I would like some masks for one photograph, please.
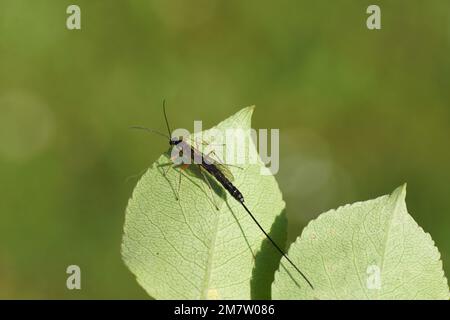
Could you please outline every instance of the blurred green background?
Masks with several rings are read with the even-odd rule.
[[[407,202],[411,215],[434,239],[442,255],[446,274],[450,275],[450,147],[450,4],[449,0],[371,1],[358,0],[328,1],[197,0],[193,1],[130,1],[0,0],[0,298],[148,298],[121,261],[120,248],[125,208],[137,179],[126,179],[144,170],[167,148],[167,141],[127,129],[131,125],[140,124],[164,130],[160,101],[166,97],[172,127],[192,128],[193,120],[204,120],[204,127],[211,126],[247,105],[256,104],[253,124],[254,128],[280,128],[281,164],[277,178],[287,203],[290,241],[300,234],[303,226],[323,211],[348,203],[369,199],[389,193],[402,183],[408,182]],[[365,26],[367,5],[375,3],[382,7],[382,31],[369,31]],[[70,3],[81,6],[82,31],[66,30],[66,8]],[[82,290],[66,290],[66,266],[78,264],[82,271]]]

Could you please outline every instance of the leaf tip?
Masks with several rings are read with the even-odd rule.
[[[406,182],[400,186],[392,192],[391,197],[396,198],[399,200],[405,200],[407,191],[407,184]]]
[[[227,123],[227,127],[246,128],[250,128],[251,126],[251,121],[253,113],[255,106],[253,105],[251,106],[244,107],[234,114],[234,115],[227,119],[221,122],[218,126],[220,126],[226,123]]]
[[[244,107],[238,112],[241,112],[247,114],[249,118],[251,118],[256,107],[255,105],[251,105],[249,106]]]

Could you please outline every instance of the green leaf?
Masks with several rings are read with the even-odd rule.
[[[264,236],[238,202],[228,194],[212,178],[208,179],[214,188],[214,201],[219,205],[219,211],[213,206],[209,188],[194,165],[182,172],[182,179],[178,201],[173,190],[178,188],[179,169],[168,169],[167,179],[162,175],[163,165],[169,163],[168,154],[159,158],[143,176],[135,188],[127,208],[122,246],[122,257],[128,267],[136,277],[138,282],[154,299],[234,299],[269,298],[274,273],[278,265],[279,255],[264,243]],[[255,147],[247,131],[244,138],[250,145],[248,157],[256,155],[258,163],[242,165],[242,168],[230,167],[235,179],[233,183],[243,194],[247,205],[257,218],[262,226],[275,238],[279,240],[284,236],[286,224],[282,213],[285,205],[276,181],[272,175],[261,175],[260,170],[267,170],[259,158]],[[243,109],[213,128],[223,133],[227,129],[234,128],[249,129],[253,107]],[[211,130],[204,132],[205,141],[210,136]]]
[[[299,288],[283,267],[277,272],[272,286],[274,299],[449,299],[449,289],[443,271],[439,252],[429,234],[425,233],[407,212],[405,200],[407,186],[402,186],[394,191],[391,195],[364,202],[360,202],[324,213],[306,227],[301,236],[291,247],[288,254],[307,274],[315,287],[314,291],[302,283]],[[289,265],[284,264],[289,272],[293,273]]]

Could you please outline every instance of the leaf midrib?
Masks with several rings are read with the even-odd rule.
[[[202,288],[200,296],[200,299],[204,300],[207,299],[209,287],[209,283],[211,278],[213,260],[215,249],[215,244],[217,239],[219,222],[220,220],[220,216],[217,216],[216,220],[215,218],[215,223],[213,235],[211,240],[210,245],[208,252],[208,259],[205,271],[205,274]],[[219,213],[222,211],[220,210],[217,212]]]
[[[383,247],[381,251],[382,252],[381,259],[380,273],[381,281],[383,281],[383,273],[384,269],[385,257],[387,245],[391,231],[392,223],[393,220],[395,215],[397,214],[401,201],[399,201],[399,196],[400,195],[396,194],[395,202],[395,206],[393,210],[389,220],[387,222],[387,230],[383,243]],[[376,298],[379,299],[382,290],[381,289],[376,292]],[[386,207],[386,202],[383,207],[383,211],[382,212],[384,211]]]

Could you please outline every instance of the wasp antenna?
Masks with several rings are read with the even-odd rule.
[[[135,129],[147,131],[147,132],[159,135],[166,138],[170,140],[170,137],[163,133],[156,130],[141,126],[131,126],[130,129]]]
[[[163,99],[163,111],[166,124],[169,136],[169,137],[171,136],[171,132],[172,132],[170,128],[166,112],[165,103],[165,99]]]

